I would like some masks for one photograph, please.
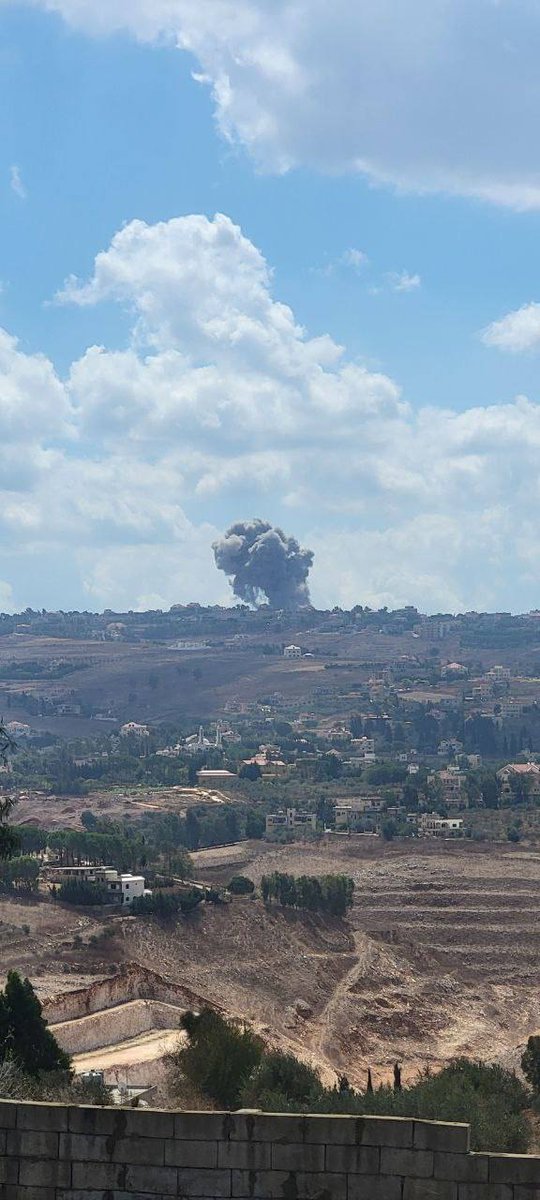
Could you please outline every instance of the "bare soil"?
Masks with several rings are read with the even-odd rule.
[[[220,1006],[230,1015],[250,1020],[270,1044],[291,1050],[318,1067],[329,1083],[342,1071],[357,1085],[364,1084],[368,1065],[378,1079],[387,1079],[397,1058],[402,1062],[406,1080],[426,1066],[437,1067],[460,1054],[517,1064],[519,1046],[540,1027],[540,934],[537,921],[540,897],[540,855],[520,847],[423,842],[386,846],[378,839],[331,836],[319,845],[274,846],[256,842],[199,852],[195,857],[199,877],[222,883],[240,869],[258,883],[263,873],[276,869],[298,873],[346,872],[356,880],[355,905],[346,921],[264,906],[259,899],[235,900],[229,905],[202,907],[185,920],[161,925],[154,919],[113,917],[114,938],[100,942],[97,919],[44,903],[31,905],[1,901],[0,952],[3,966],[17,966],[34,979],[43,996],[70,990],[114,969],[118,962],[136,962]],[[72,946],[76,932],[85,939],[82,948]],[[90,934],[98,934],[98,945],[88,945]],[[22,923],[30,925],[30,934],[22,933]]]

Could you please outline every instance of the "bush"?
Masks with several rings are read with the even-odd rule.
[[[132,915],[141,916],[156,916],[164,920],[171,920],[180,914],[185,915],[194,910],[204,899],[203,893],[196,888],[182,893],[174,892],[169,893],[157,890],[150,895],[134,898],[129,909]]]
[[[241,875],[237,875],[232,878],[227,889],[231,894],[243,896],[252,894],[255,890],[255,886],[252,880],[245,876]]]
[[[296,1059],[294,1055],[277,1051],[265,1054],[245,1086],[242,1095],[242,1104],[246,1106],[260,1108],[266,1111],[281,1112],[304,1110],[309,1111],[320,1102],[323,1090],[319,1076],[313,1069]]]
[[[188,1012],[182,1017],[181,1026],[188,1035],[189,1045],[180,1047],[171,1057],[175,1068],[192,1083],[199,1087],[216,1105],[228,1109],[233,1109],[239,1106],[243,1090],[250,1076],[259,1063],[263,1053],[263,1041],[246,1028],[242,1029],[209,1009],[205,1009],[199,1014]]]
[[[540,1094],[540,1036],[532,1036],[528,1038],[527,1046],[521,1060],[521,1066],[523,1073],[536,1094]]]

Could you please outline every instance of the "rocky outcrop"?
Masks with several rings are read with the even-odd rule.
[[[91,985],[43,999],[43,1014],[50,1025],[71,1021],[139,999],[160,1001],[184,1009],[208,1006],[208,1000],[187,987],[169,980],[135,962],[120,964],[116,975],[97,980]]]

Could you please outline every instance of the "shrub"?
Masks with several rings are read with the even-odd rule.
[[[521,1060],[521,1066],[524,1074],[529,1083],[536,1094],[540,1094],[540,1036],[537,1035],[529,1037],[526,1048]]]
[[[189,1041],[187,1046],[182,1046],[171,1056],[175,1068],[192,1083],[198,1086],[215,1104],[228,1109],[238,1108],[247,1080],[261,1060],[264,1042],[247,1028],[241,1028],[209,1009],[203,1009],[199,1015],[189,1012],[182,1017],[181,1026],[187,1034]]]
[[[319,1076],[313,1069],[296,1059],[294,1055],[277,1051],[265,1054],[244,1087],[242,1095],[242,1104],[251,1107],[261,1108],[266,1111],[281,1112],[304,1110],[309,1111],[320,1102],[323,1090]]]
[[[241,875],[237,875],[232,878],[228,886],[227,890],[234,895],[249,895],[254,892],[255,886],[252,880],[245,876]]]

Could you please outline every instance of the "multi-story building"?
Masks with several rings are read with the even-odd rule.
[[[288,808],[266,816],[266,833],[269,834],[279,829],[293,830],[303,828],[310,828],[315,831],[317,823],[316,814],[310,812],[297,810],[296,808]]]
[[[302,652],[301,647],[295,645],[291,645],[284,648],[283,654],[284,658],[289,659],[300,659],[302,656]]]
[[[418,819],[418,834],[426,836],[453,837],[463,836],[463,818],[451,817],[453,818],[443,818],[435,813],[420,815]]]
[[[48,866],[44,868],[44,876],[49,882],[59,885],[70,880],[84,881],[106,889],[109,902],[129,906],[134,899],[143,896],[145,892],[145,876],[119,872],[116,868],[104,866],[80,865],[73,867],[64,867]]]
[[[337,802],[335,806],[335,824],[336,830],[347,830],[352,831],[361,828],[366,818],[379,814],[383,809],[385,802],[382,798],[375,796],[357,797]]]

